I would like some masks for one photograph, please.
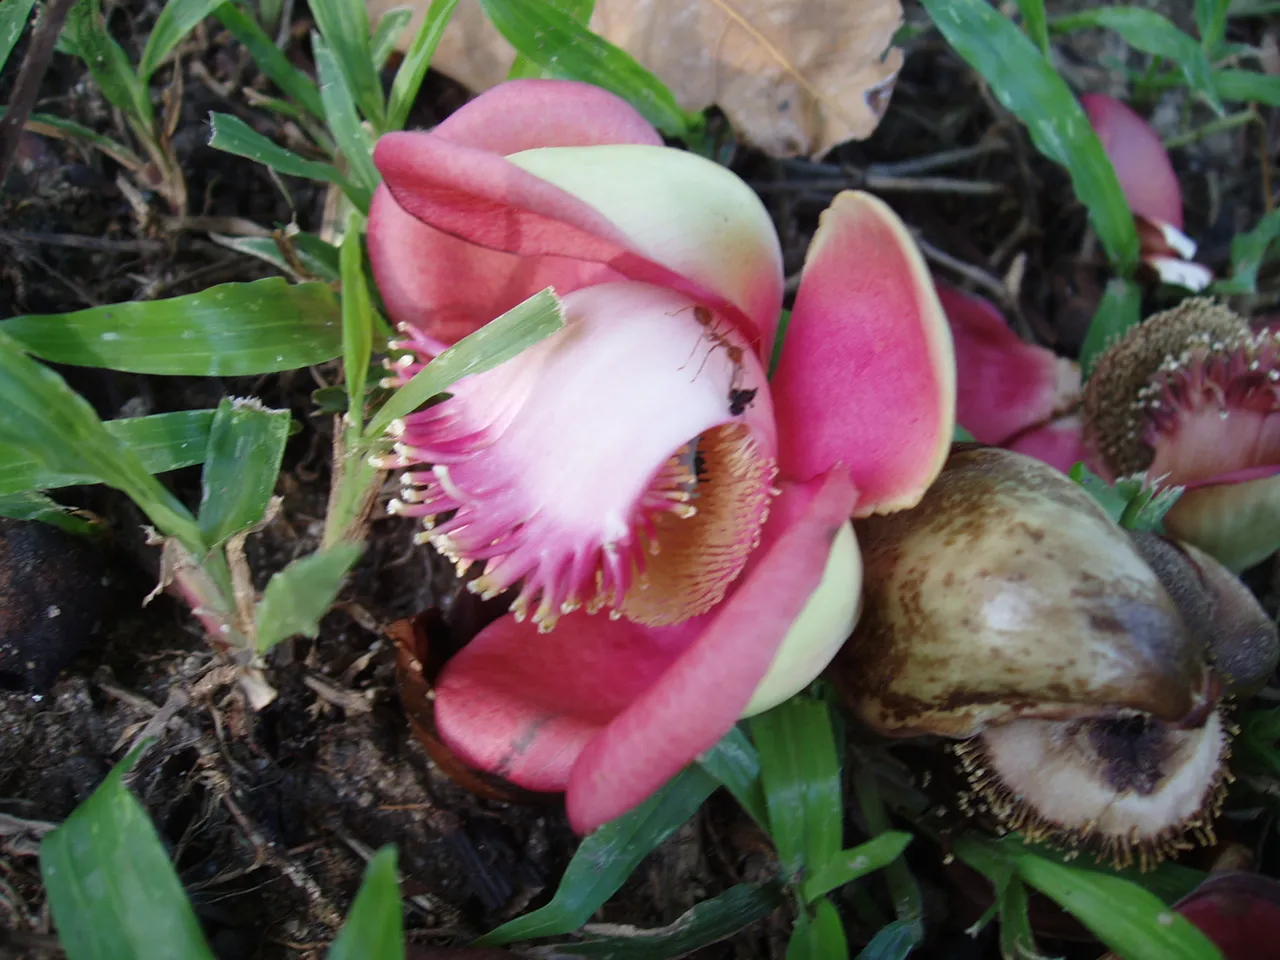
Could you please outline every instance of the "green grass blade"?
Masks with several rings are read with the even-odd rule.
[[[138,456],[109,432],[85,399],[75,392],[53,371],[29,358],[20,344],[0,330],[0,411],[0,444],[12,446],[50,472],[91,477],[127,493],[161,531],[179,537],[191,551],[204,549],[200,530],[188,510],[148,472]]]
[[[561,329],[565,323],[561,302],[551,288],[547,288],[474,332],[438,356],[393,395],[370,422],[365,435],[375,437],[384,434],[393,420],[407,415],[463,377],[479,373],[497,366]]]
[[[850,955],[846,937],[841,919],[833,904],[829,900],[823,899],[810,906],[811,911],[802,912],[798,917],[786,953],[786,960],[846,960]]]
[[[720,742],[697,760],[698,764],[726,788],[761,827],[768,831],[769,827],[768,812],[760,776],[761,761],[758,752],[740,726],[735,726]]]
[[[204,19],[226,0],[169,0],[153,25],[137,69],[137,75],[142,83],[146,84],[154,72],[179,43]]]
[[[18,520],[43,522],[74,535],[83,536],[93,535],[97,530],[94,524],[79,516],[72,514],[69,508],[57,503],[44,494],[33,491],[27,491],[19,493],[0,494],[0,517]]]
[[[131,301],[64,314],[24,316],[0,322],[0,330],[22,344],[25,349],[51,362],[79,366],[93,366],[139,373],[198,376],[245,376],[300,368],[333,359],[341,353],[341,317],[337,299],[325,283],[316,282],[292,285],[278,277],[249,282],[217,285],[196,294],[155,301]]]
[[[292,245],[297,264],[310,276],[336,283],[340,278],[338,249],[312,234],[298,233],[286,238],[284,242]],[[218,244],[246,255],[271,263],[283,272],[292,276],[295,271],[295,263],[287,257],[274,237],[258,237],[226,236],[211,234],[211,238]]]
[[[560,955],[595,957],[605,960],[660,960],[685,956],[730,937],[761,920],[786,903],[785,891],[778,882],[760,885],[740,884],[715,897],[698,903],[668,926],[654,929],[629,929],[610,936],[587,934],[582,941],[552,945],[554,953]]]
[[[327,960],[405,960],[404,926],[396,864],[397,858],[396,848],[391,845],[381,848],[368,865],[357,898],[339,935],[330,948]]]
[[[666,85],[628,54],[592,32],[544,0],[480,0],[496,28],[517,51],[555,78],[572,79],[593,83],[626,99],[650,122],[662,132],[674,137],[687,137],[700,126],[700,118],[683,111]]]
[[[309,6],[324,41],[323,46],[332,53],[334,70],[339,76],[343,87],[377,131],[382,131],[385,123],[385,108],[381,83],[375,68],[370,25],[367,6],[362,0],[312,0]],[[320,78],[322,97],[327,79],[322,71]],[[329,117],[330,127],[335,121]]]
[[[346,161],[353,179],[360,189],[361,197],[351,196],[352,201],[367,214],[370,197],[381,181],[381,176],[374,164],[372,155],[373,143],[356,110],[356,104],[335,56],[326,43],[318,34],[313,34],[313,45],[326,121]]]
[[[297,634],[314,639],[318,634],[319,624],[341,589],[344,579],[363,552],[363,544],[344,543],[314,553],[294,561],[272,577],[258,606],[256,618],[258,652],[264,653],[282,641]]]
[[[403,129],[440,40],[459,0],[432,0],[420,29],[396,74],[390,94],[386,130],[391,131]]]
[[[1109,29],[1120,35],[1133,49],[1170,60],[1181,69],[1189,86],[1198,91],[1220,115],[1223,111],[1211,74],[1211,66],[1204,48],[1193,38],[1179,29],[1166,17],[1152,10],[1130,6],[1103,6],[1057,19],[1052,25],[1055,32],[1064,32],[1087,27]]]
[[[857,960],[905,960],[923,940],[923,926],[919,919],[899,919],[888,924],[879,930],[870,942],[858,955]]]
[[[1084,376],[1088,377],[1109,346],[1115,342],[1141,321],[1141,289],[1135,282],[1121,278],[1112,278],[1108,283],[1081,348],[1080,362]]]
[[[78,0],[68,16],[64,29],[78,55],[85,63],[105,97],[116,107],[140,123],[145,130],[154,128],[154,113],[148,88],[136,75],[124,51],[107,31],[98,0]]]
[[[1140,247],[1131,211],[1114,170],[1083,109],[1053,67],[1020,30],[984,0],[922,0],[935,24],[964,60],[987,80],[995,96],[1026,125],[1032,141],[1043,155],[1067,168],[1077,196],[1089,211],[1095,229],[1117,271],[1128,276],[1137,265]]]
[[[357,438],[361,434],[364,421],[364,402],[366,379],[372,354],[373,332],[373,310],[368,286],[364,272],[364,262],[358,216],[352,213],[341,249],[343,344],[344,367],[350,400],[349,427]]]
[[[1239,234],[1233,239],[1231,248],[1233,273],[1230,279],[1213,284],[1213,291],[1219,293],[1245,293],[1252,294],[1257,292],[1257,277],[1272,245],[1280,235],[1280,209],[1265,215],[1253,230]]]
[[[206,543],[211,548],[222,544],[233,535],[257,525],[264,517],[274,490],[291,424],[290,411],[268,409],[255,399],[226,399],[222,400],[214,416],[208,442],[202,479],[202,496],[197,518]]]
[[[0,70],[2,70],[19,38],[22,34],[29,19],[36,0],[8,0],[0,6]]]
[[[317,118],[323,118],[324,112],[318,89],[313,81],[294,66],[255,20],[233,2],[226,2],[215,10],[214,15],[249,51],[259,69],[269,78],[290,98]]]
[[[1224,43],[1227,20],[1231,5],[1231,0],[1195,0],[1195,15],[1202,46],[1210,58],[1214,57]]]
[[[100,151],[115,160],[128,169],[135,170],[142,166],[142,162],[132,150],[112,139],[74,122],[48,114],[35,113],[30,116],[25,125],[25,129],[37,134],[65,139],[77,140]],[[0,117],[5,115],[7,108],[0,106]]]
[[[106,421],[102,424],[112,436],[135,454],[149,473],[156,474],[201,463],[204,458],[213,410],[193,410],[142,417]],[[41,462],[14,446],[0,443],[0,495],[16,494],[23,491],[44,490],[99,481],[91,474],[68,474],[52,472],[42,466]]]
[[[210,112],[211,135],[209,141],[211,147],[258,162],[281,174],[333,183],[348,190],[349,180],[332,164],[321,161],[307,160],[278,145],[252,128],[235,116],[214,112]]]
[[[842,823],[841,772],[826,703],[800,695],[750,720],[750,728],[760,756],[761,772],[772,835],[785,870],[792,876],[820,871],[841,854]]]
[[[413,17],[413,9],[408,7],[398,7],[386,11],[380,19],[371,39],[371,48],[375,69],[381,71],[395,48],[396,44]]]
[[[1029,37],[1046,57],[1049,55],[1049,43],[1048,24],[1044,0],[1018,0],[1018,6],[1022,17],[1023,27]]]
[[[812,902],[839,887],[883,867],[900,856],[912,839],[911,833],[890,830],[856,847],[840,852],[837,857],[831,859],[820,869],[809,874],[803,883],[802,892],[806,901]]]
[[[1273,107],[1280,106],[1280,76],[1264,74],[1256,71],[1237,69],[1222,69],[1213,71],[1213,80],[1220,97],[1225,100],[1254,102]]]
[[[595,7],[595,0],[544,0],[547,4],[564,14],[575,22],[585,27],[589,27],[589,23]],[[530,78],[541,78],[549,76],[544,69],[521,53],[518,53],[508,74],[507,80]]]
[[[481,945],[497,946],[521,940],[566,934],[581,927],[603,903],[617,891],[643,859],[693,816],[718,785],[716,780],[695,765],[687,768],[636,809],[601,827],[584,839],[566,869],[556,893],[546,906],[502,925],[476,942]]]
[[[40,867],[61,944],[69,960],[105,960],[109,958],[147,960],[214,960],[197,920],[161,840],[144,809],[123,784],[123,776],[131,769],[141,752],[136,750],[109,773],[106,779],[64,823],[45,837],[40,848]]]

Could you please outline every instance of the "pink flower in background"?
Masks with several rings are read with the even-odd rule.
[[[631,809],[727,732],[739,717],[779,703],[817,676],[853,628],[859,596],[860,561],[848,517],[913,506],[941,467],[953,431],[954,365],[947,329],[923,263],[896,216],[871,196],[845,192],[827,210],[811,246],[777,375],[765,378],[784,289],[781,256],[769,216],[752,191],[726,169],[692,154],[663,147],[657,133],[625,102],[595,87],[564,81],[518,81],[495,87],[428,133],[389,133],[374,155],[385,180],[371,207],[369,248],[380,291],[419,361],[400,372],[407,377],[439,351],[549,285],[562,298],[566,328],[501,366],[458,382],[448,400],[406,418],[397,452],[408,471],[396,513],[423,517],[427,539],[462,568],[485,563],[472,588],[490,596],[518,587],[512,613],[487,628],[445,667],[437,685],[436,722],[446,744],[467,762],[535,790],[565,790],[571,822],[583,833]]]
[[[1154,270],[1162,281],[1198,292],[1213,282],[1213,273],[1193,260],[1197,246],[1183,231],[1183,201],[1179,182],[1161,138],[1143,119],[1124,103],[1103,94],[1088,94],[1079,98],[1111,162],[1136,219],[1144,262]]]
[[[997,308],[983,298],[940,284],[937,292],[951,328],[957,367],[957,421],[981,443],[1002,447],[1033,456],[1065,472],[1085,457],[1080,418],[1075,414],[1081,398],[1081,374],[1078,364],[1041,346],[1026,343],[1015,334]]]

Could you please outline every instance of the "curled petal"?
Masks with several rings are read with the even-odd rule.
[[[643,145],[611,145],[526,151],[506,159],[422,133],[392,133],[380,138],[374,155],[391,195],[407,213],[433,227],[486,248],[527,257],[568,258],[604,266],[627,278],[669,287],[720,311],[755,344],[769,344],[782,299],[781,256],[766,210],[745,184],[714,163],[680,151]]]
[[[456,111],[433,129],[432,134],[456,144],[504,155],[535,148],[557,146],[585,146],[603,144],[645,144],[662,146],[662,139],[655,129],[625,100],[595,85],[568,80],[522,79],[501,84],[481,94]]]
[[[611,605],[630,618],[653,625],[676,622],[704,611],[720,599],[756,545],[768,508],[774,474],[775,432],[763,368],[716,316],[665,288],[626,282],[594,286],[565,296],[566,328],[507,363],[458,383],[451,398],[406,419],[399,453],[434,469],[409,474],[406,495],[392,507],[398,513],[425,517],[430,542],[462,565],[485,559],[485,573],[470,585],[487,596],[524,582],[514,607],[550,627],[558,616],[582,604]]]
[[[698,755],[713,746],[741,716],[770,667],[786,635],[822,579],[833,546],[856,500],[856,492],[841,468],[807,484],[790,486],[781,494],[777,508],[780,520],[770,523],[765,543],[734,593],[707,619],[699,636],[665,672],[587,745],[571,773],[567,798],[570,822],[582,834],[634,808]]]
[[[1091,457],[1083,437],[1083,424],[1080,417],[1074,415],[1061,418],[1016,436],[1003,445],[1008,449],[1040,460],[1067,474],[1077,462],[1089,463]]]
[[[846,190],[825,212],[809,250],[781,360],[773,385],[781,442],[780,464],[783,475],[797,480],[816,476],[840,461],[846,464],[859,491],[858,516],[915,505],[940,469],[949,449],[955,421],[956,373],[952,342],[945,317],[920,254],[896,215],[882,202],[866,194]]]
[[[1161,138],[1142,118],[1122,102],[1103,94],[1087,94],[1080,100],[1113,166],[1133,212],[1159,224],[1169,224],[1181,230],[1183,223],[1183,204],[1179,182]]]
[[[1080,400],[1081,375],[1078,365],[1042,347],[1026,343],[1014,333],[996,307],[986,300],[941,284],[936,290],[949,322],[954,341],[957,376],[956,418],[981,444],[1002,445],[1029,428],[1044,424]]]

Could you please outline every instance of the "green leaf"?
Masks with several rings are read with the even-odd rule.
[[[1232,0],[1195,0],[1195,10],[1197,26],[1203,48],[1211,59],[1221,47],[1225,38],[1226,25]]]
[[[466,337],[438,356],[392,396],[371,421],[366,431],[366,436],[375,437],[384,434],[394,420],[407,415],[463,377],[479,373],[497,366],[561,329],[564,323],[563,309],[560,301],[551,288],[546,288]]]
[[[19,38],[22,34],[35,4],[35,0],[8,0],[4,4],[0,4],[0,70],[2,70]]]
[[[668,926],[652,929],[622,927],[610,936],[587,934],[581,942],[555,944],[551,947],[555,954],[594,957],[604,960],[660,960],[684,956],[732,936],[764,918],[787,902],[782,884],[772,882],[761,885],[740,884],[715,897],[698,903]]]
[[[1213,76],[1215,87],[1223,100],[1256,102],[1269,106],[1280,106],[1280,76],[1269,75],[1250,70],[1234,69],[1214,70]]]
[[[701,118],[683,111],[666,85],[625,52],[589,30],[543,0],[481,0],[482,5],[496,28],[518,52],[540,67],[551,77],[589,82],[612,92],[629,101],[647,120],[664,133],[674,137],[686,137],[701,126]]]
[[[397,852],[394,846],[389,845],[382,848],[369,863],[357,898],[339,935],[329,950],[328,960],[403,960],[405,953],[404,932],[397,867]]]
[[[1253,230],[1237,235],[1232,242],[1232,277],[1228,280],[1214,284],[1213,291],[1220,293],[1256,293],[1257,276],[1273,243],[1280,235],[1280,210],[1275,210],[1265,215]]]
[[[814,901],[833,890],[883,867],[899,857],[913,838],[909,832],[891,831],[882,834],[856,847],[842,851],[835,857],[828,860],[824,866],[808,875],[803,883],[802,892],[806,901]]]
[[[377,130],[382,131],[385,121],[385,108],[381,83],[374,63],[370,25],[366,3],[353,0],[313,0],[309,5],[324,42],[318,45],[331,53],[332,61],[330,73],[320,68],[321,97],[325,94],[324,87],[331,83],[339,83],[345,92],[343,96],[353,100],[352,115],[356,104]],[[331,129],[335,126],[334,117],[327,112],[331,109],[326,99],[326,111]],[[317,64],[319,68],[319,52],[317,48]]]
[[[64,314],[23,316],[0,323],[0,330],[40,357],[54,363],[100,367],[138,373],[197,376],[245,376],[294,369],[328,361],[341,353],[341,320],[337,299],[327,285],[319,282],[292,285],[278,277],[249,282],[220,284],[195,294],[155,301],[131,301]]]
[[[1106,350],[1141,321],[1141,288],[1133,282],[1122,278],[1112,278],[1108,283],[1081,348],[1080,362],[1085,378],[1089,376]]]
[[[1045,843],[1029,843],[1021,834],[1012,834],[998,841],[999,846],[1029,851],[1046,860],[1076,869],[1092,871],[1113,877],[1118,876],[1147,890],[1165,903],[1175,903],[1189,894],[1208,877],[1204,871],[1191,868],[1173,861],[1166,861],[1151,869],[1144,870],[1137,866],[1118,868],[1109,860],[1102,860],[1087,852],[1059,850]]]
[[[285,639],[300,634],[313,639],[318,635],[319,623],[339,593],[344,579],[361,555],[364,545],[353,543],[343,543],[297,559],[271,577],[257,610],[256,621],[258,652],[264,653]]]
[[[880,930],[858,955],[857,960],[905,960],[917,945],[923,942],[924,930],[920,919],[899,919],[888,924]]]
[[[1029,37],[1046,57],[1049,55],[1049,44],[1048,25],[1044,0],[1018,0],[1018,6],[1022,16],[1023,27]]]
[[[421,86],[435,51],[457,5],[458,0],[432,0],[422,25],[413,43],[397,71],[390,94],[386,129],[390,131],[403,129]]]
[[[1089,211],[1094,228],[1114,265],[1127,276],[1138,264],[1139,242],[1131,211],[1114,170],[1086,114],[1054,68],[1021,31],[984,0],[922,0],[937,27],[960,55],[987,80],[998,100],[1024,123],[1039,152],[1068,170],[1077,196]]]
[[[89,404],[51,370],[27,357],[17,342],[0,330],[0,408],[5,414],[0,420],[0,444],[18,448],[24,457],[55,473],[92,477],[128,494],[160,530],[179,537],[192,552],[203,550],[199,528],[185,507],[150,474],[137,455],[109,432]]]
[[[976,441],[973,435],[965,428],[961,425],[957,423],[954,428],[953,433],[953,438],[952,443],[972,443]]]
[[[197,920],[161,840],[144,809],[123,784],[123,777],[132,767],[142,751],[136,750],[109,773],[105,781],[56,829],[43,838],[40,851],[40,868],[62,948],[70,960],[106,960],[113,957],[134,960],[214,960]]]
[[[761,761],[758,752],[740,726],[735,726],[722,740],[698,759],[698,764],[727,788],[748,814],[767,831],[769,823],[763,785],[760,778]]]
[[[235,3],[227,2],[215,10],[214,15],[249,51],[259,69],[295,102],[318,119],[325,115],[318,88],[307,75],[295,67],[256,21]]]
[[[24,129],[39,134],[64,139],[77,140],[104,153],[129,169],[140,169],[142,162],[133,151],[114,140],[79,124],[52,115],[36,113],[29,116]],[[0,117],[5,116],[7,109],[0,105]]]
[[[142,417],[105,421],[103,425],[112,436],[135,454],[147,472],[155,474],[201,463],[204,459],[213,410],[193,410]],[[0,495],[100,482],[92,473],[70,474],[53,472],[43,467],[42,462],[17,447],[0,442]]]
[[[693,816],[718,785],[714,778],[695,765],[685,769],[636,809],[601,827],[584,839],[566,869],[555,895],[546,906],[504,924],[477,941],[479,945],[497,946],[520,940],[560,935],[576,930],[589,920],[593,913],[618,890],[644,858]]]
[[[984,874],[999,868],[993,862],[1004,858],[1013,866],[1021,880],[1048,896],[1083,923],[1106,945],[1128,960],[1221,960],[1221,953],[1195,925],[1173,910],[1152,893],[1118,876],[1071,867],[1040,857],[1021,846],[998,844],[974,834],[964,834],[953,841],[953,851],[969,864],[986,863]]]
[[[363,403],[365,392],[365,382],[372,353],[373,331],[373,310],[365,274],[358,215],[352,213],[341,249],[342,301],[344,369],[351,401],[350,422],[355,437],[359,437],[364,421]]]
[[[1086,489],[1114,521],[1127,529],[1161,532],[1163,518],[1177,501],[1185,488],[1179,486],[1157,487],[1145,476],[1122,478],[1112,485],[1095,474],[1083,463],[1076,463],[1069,472],[1071,479]]]
[[[276,144],[266,137],[258,133],[237,117],[227,114],[210,112],[211,135],[209,141],[210,147],[255,161],[281,174],[333,183],[341,187],[350,194],[355,188],[336,166],[327,162],[307,160]]]
[[[86,536],[95,533],[97,529],[94,524],[85,519],[70,512],[71,508],[59,504],[43,494],[33,491],[9,494],[0,494],[0,517],[19,520],[40,521],[59,528],[71,534]]]
[[[142,83],[146,84],[154,72],[179,43],[204,19],[226,0],[168,0],[152,28],[138,66],[137,75]]]
[[[399,38],[412,20],[414,12],[411,7],[397,7],[386,11],[380,19],[371,39],[371,53],[376,71],[382,70],[393,51]]]
[[[301,267],[309,275],[326,281],[337,282],[340,278],[338,248],[309,233],[298,233],[284,238],[283,242],[292,246],[292,250],[296,257],[296,265]],[[281,249],[281,244],[273,237],[226,236],[211,234],[211,238],[218,244],[241,253],[270,263],[291,276],[295,274],[295,264]]]
[[[750,720],[750,728],[760,754],[761,774],[773,837],[784,869],[792,876],[821,871],[830,862],[841,855],[842,819],[841,774],[826,703],[799,695]]]
[[[1168,59],[1182,70],[1189,86],[1198,91],[1218,113],[1222,114],[1222,106],[1212,79],[1210,62],[1204,48],[1190,36],[1179,29],[1166,17],[1152,10],[1131,6],[1103,6],[1057,19],[1052,26],[1055,31],[1064,32],[1089,27],[1109,29],[1120,35],[1128,45],[1139,51]]]
[[[358,190],[347,194],[362,212],[367,212],[372,193],[381,182],[381,176],[373,162],[373,143],[359,116],[345,77],[328,45],[318,34],[313,34],[313,45],[326,121],[347,163]],[[347,4],[362,8],[364,4]]]
[[[595,0],[545,0],[546,3],[582,26],[588,27],[595,7]],[[507,80],[530,78],[543,78],[549,76],[544,70],[522,54],[518,54],[508,74]]]
[[[811,910],[802,911],[798,917],[786,953],[787,960],[848,960],[849,950],[842,922],[833,904],[825,898],[812,905]]]
[[[98,0],[77,0],[67,17],[65,28],[79,57],[84,61],[105,97],[116,107],[150,131],[154,125],[154,115],[148,88],[134,72],[124,51],[107,31]]]
[[[222,400],[215,414],[210,432],[202,478],[202,496],[197,518],[206,543],[211,548],[220,545],[236,533],[253,527],[263,519],[273,493],[290,427],[290,411],[266,409],[257,399],[226,399]]]

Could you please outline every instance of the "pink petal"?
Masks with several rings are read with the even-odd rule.
[[[469,102],[433,129],[432,135],[456,144],[504,155],[541,147],[610,144],[637,144],[662,145],[662,137],[633,107],[620,97],[591,84],[564,80],[526,79],[507,82],[492,88]]]
[[[1112,163],[1133,212],[1157,223],[1167,223],[1181,230],[1183,223],[1183,203],[1179,182],[1168,154],[1158,134],[1136,113],[1122,102],[1103,94],[1088,94],[1079,99]]]
[[[1003,445],[1008,449],[1036,458],[1067,474],[1078,461],[1088,463],[1092,459],[1083,439],[1083,425],[1078,415],[1061,418],[1017,436]]]
[[[1001,445],[1029,427],[1045,422],[1080,399],[1081,374],[1077,365],[1042,347],[1026,343],[1014,333],[996,307],[983,298],[940,284],[936,290],[948,319],[954,340],[957,375],[956,419],[981,443]]]
[[[955,420],[955,363],[950,331],[923,260],[900,220],[884,203],[864,193],[847,191],[837,196],[822,218],[808,254],[779,368],[773,382],[775,408],[779,422],[781,474],[800,481],[821,474],[837,462],[846,464],[859,491],[858,516],[914,506],[940,470],[950,446]]]
[[[579,833],[586,833],[635,807],[700,754],[713,746],[736,723],[769,669],[782,642],[823,577],[833,542],[844,526],[858,496],[844,470],[838,468],[806,485],[788,485],[776,500],[762,545],[735,592],[704,621],[705,629],[665,672],[585,747],[570,776],[566,803],[571,823]]]
[[[616,275],[673,288],[721,312],[754,343],[768,343],[781,301],[781,261],[776,238],[755,228],[744,244],[737,224],[769,222],[756,196],[729,172],[685,152],[656,147],[620,145],[527,151],[516,156],[525,164],[536,165],[540,154],[558,154],[553,165],[565,179],[559,187],[495,154],[456,145],[426,133],[392,133],[380,138],[374,156],[392,196],[407,213],[430,226],[480,246],[525,257],[569,258],[612,269]],[[670,166],[686,182],[694,169],[717,217],[710,217],[702,205],[659,203],[661,185],[628,172],[640,168],[666,171]],[[413,271],[401,258],[419,259],[419,250],[399,241],[391,219],[389,235],[378,244],[382,259],[373,261],[379,283]],[[611,166],[616,169],[603,196],[593,197],[608,213],[573,195],[576,179],[595,185]],[[582,157],[577,178],[565,167],[574,154]],[[753,255],[725,257],[726,248],[736,253],[745,246]],[[378,233],[384,224],[371,219],[370,234]],[[688,187],[667,177],[667,188]],[[561,295],[579,287],[556,287]],[[541,288],[526,288],[525,297]]]

